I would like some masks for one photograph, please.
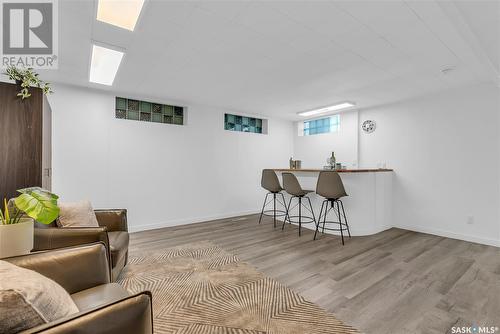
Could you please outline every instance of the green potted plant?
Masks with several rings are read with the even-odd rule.
[[[48,191],[38,187],[17,190],[22,194],[14,199],[14,207],[9,208],[6,198],[4,201],[4,211],[0,210],[0,258],[21,255],[29,253],[33,247],[34,220],[44,224],[49,224],[57,218],[59,214],[59,209],[57,205],[58,196]]]
[[[14,66],[9,66],[6,70],[5,74],[8,75],[9,79],[13,80],[19,85],[21,89],[17,96],[23,100],[30,97],[31,95],[29,91],[29,87],[37,87],[41,89],[45,95],[53,92],[50,87],[50,83],[43,81],[39,79],[39,74],[34,71],[33,68],[21,69]]]

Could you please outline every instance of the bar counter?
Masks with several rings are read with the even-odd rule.
[[[322,171],[335,171],[339,173],[362,173],[383,172],[393,172],[393,169],[379,168],[381,169],[341,169],[337,170],[327,169],[272,169],[276,172],[303,172],[314,173],[318,173]]]
[[[341,177],[348,196],[341,199],[345,206],[347,218],[352,236],[371,235],[393,227],[392,216],[392,180],[394,172],[392,169],[344,169],[342,170],[336,170]],[[291,172],[296,175],[303,189],[315,191],[318,174],[325,169],[293,169],[279,168],[274,170],[282,182],[281,172]],[[319,215],[321,205],[323,198],[314,193],[312,193],[306,196],[310,196],[316,217]],[[303,224],[303,227],[313,229],[316,227],[312,224]],[[289,197],[288,197],[285,192],[287,202]],[[337,232],[327,232],[337,234]]]

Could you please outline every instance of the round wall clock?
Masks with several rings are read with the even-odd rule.
[[[362,128],[365,133],[370,133],[374,132],[376,128],[376,124],[375,121],[371,120],[367,120],[362,123]]]

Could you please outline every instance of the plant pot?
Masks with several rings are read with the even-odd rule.
[[[33,248],[34,230],[34,221],[30,218],[21,218],[20,223],[9,225],[0,225],[0,258],[29,254]]]

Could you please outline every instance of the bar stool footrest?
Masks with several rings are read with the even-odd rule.
[[[318,227],[318,231],[322,231],[320,232],[323,233],[323,230],[340,232],[343,231],[349,231],[348,226],[347,224],[339,222],[331,221],[326,221],[325,224],[340,224],[341,226],[340,228],[336,228],[326,227],[326,225],[323,229],[323,224],[324,223],[320,222]],[[342,228],[343,227],[345,228]]]
[[[303,224],[316,223],[315,219],[313,217],[303,216],[302,215],[302,219],[300,223]],[[288,216],[288,220],[287,218],[285,221],[286,222],[292,223],[299,224],[299,221],[297,220],[293,220],[289,218],[298,218],[300,217],[298,216]]]
[[[266,210],[262,212],[262,215],[265,216],[273,217],[274,215],[274,210],[270,209],[272,210]],[[282,210],[276,210],[276,217],[282,217],[286,216],[286,211]]]

